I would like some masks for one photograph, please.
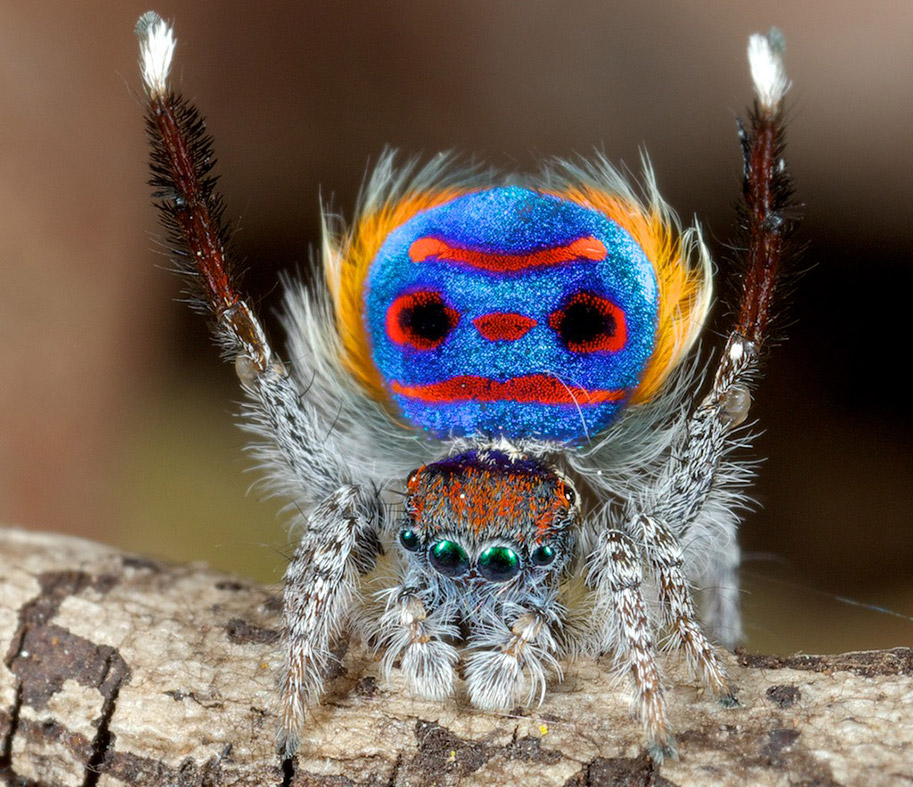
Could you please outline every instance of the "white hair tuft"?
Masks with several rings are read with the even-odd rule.
[[[766,110],[774,110],[779,106],[792,84],[787,76],[783,60],[785,49],[785,38],[777,28],[772,28],[766,35],[756,34],[749,36],[748,57],[753,84],[762,108]]]
[[[166,22],[154,11],[148,11],[139,18],[135,27],[135,32],[140,41],[141,68],[144,82],[151,98],[163,95],[167,90],[167,84],[176,42],[173,27]]]

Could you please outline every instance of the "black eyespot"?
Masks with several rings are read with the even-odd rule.
[[[443,540],[436,543],[429,552],[429,560],[432,566],[441,574],[448,577],[455,578],[467,572],[469,567],[469,561],[467,553],[459,543],[448,540]]]
[[[510,548],[502,546],[495,546],[484,550],[480,556],[478,562],[479,572],[487,579],[494,582],[502,582],[510,580],[519,573],[521,567],[519,556]]]
[[[530,559],[533,564],[540,567],[546,566],[552,563],[556,556],[556,552],[553,547],[546,545],[540,545],[530,554]]]
[[[404,548],[409,551],[417,551],[421,545],[421,540],[417,532],[411,528],[406,527],[401,530],[399,536],[399,541]]]
[[[459,313],[445,303],[441,294],[433,291],[418,291],[398,296],[391,304],[386,314],[386,330],[391,340],[398,344],[409,346],[421,350],[433,349],[441,345],[459,321]]]
[[[558,335],[563,344],[574,353],[615,352],[623,348],[627,338],[624,313],[620,307],[608,300],[590,292],[580,291],[571,296],[562,308],[551,313],[549,317],[549,325]]]

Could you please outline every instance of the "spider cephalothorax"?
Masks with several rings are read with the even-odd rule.
[[[408,478],[402,530],[398,533],[401,546],[442,575],[466,585],[512,582],[522,578],[535,583],[542,582],[548,573],[560,571],[569,561],[574,529],[579,525],[578,494],[568,479],[546,464],[532,457],[509,455],[501,448],[467,451],[418,469]]]
[[[387,665],[403,655],[402,668],[418,692],[434,699],[451,694],[459,653],[454,646],[462,641],[466,652],[466,687],[474,705],[502,709],[543,694],[548,671],[555,668],[556,639],[564,639],[565,613],[557,602],[560,586],[575,558],[575,535],[580,519],[579,497],[568,478],[541,460],[500,447],[469,450],[417,469],[409,476],[397,540],[402,564],[402,585],[387,593],[387,612],[378,634]],[[516,654],[496,665],[501,650],[492,644],[505,645]]]
[[[696,228],[682,231],[647,169],[643,189],[635,189],[604,160],[552,163],[526,180],[459,171],[442,159],[397,171],[391,155],[383,157],[367,184],[352,228],[326,231],[323,250],[324,286],[288,288],[287,299],[291,365],[278,360],[233,276],[208,142],[195,109],[169,92],[167,81],[174,44],[173,31],[152,13],[139,22],[153,153],[153,185],[183,271],[214,318],[215,335],[236,368],[249,401],[244,413],[269,479],[302,513],[302,540],[286,573],[280,743],[292,755],[309,706],[322,696],[335,636],[354,631],[383,650],[386,670],[400,669],[416,693],[440,699],[465,690],[472,704],[489,711],[542,700],[564,657],[609,653],[632,678],[651,753],[657,759],[674,752],[657,655],[659,636],[681,649],[701,680],[725,705],[735,702],[722,663],[698,620],[691,586],[705,587],[706,626],[727,645],[739,638],[736,525],[746,467],[726,455],[746,439],[733,431],[746,415],[788,224],[789,180],[781,157],[782,101],[787,88],[779,33],[752,37],[748,51],[759,102],[742,139],[745,163],[746,270],[738,315],[706,395],[689,406],[701,379],[683,363],[707,316],[711,291],[709,257]],[[648,615],[648,590],[656,595],[656,615]]]

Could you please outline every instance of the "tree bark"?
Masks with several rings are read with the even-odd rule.
[[[0,775],[13,785],[372,785],[661,785],[912,784],[913,772],[913,650],[907,648],[826,656],[768,657],[741,652],[725,656],[741,705],[727,710],[703,695],[673,654],[666,659],[669,712],[678,736],[680,758],[657,766],[644,756],[641,725],[630,714],[630,698],[607,663],[583,660],[566,665],[565,676],[540,707],[501,715],[472,710],[462,696],[439,703],[412,698],[395,678],[390,684],[381,679],[377,662],[358,645],[340,649],[340,663],[323,704],[315,710],[296,759],[280,762],[274,748],[279,601],[273,590],[193,564],[173,566],[70,537],[0,529],[0,634],[6,650],[0,683]]]

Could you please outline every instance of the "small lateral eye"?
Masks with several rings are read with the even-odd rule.
[[[520,558],[512,549],[502,546],[493,546],[483,551],[479,557],[478,564],[479,573],[489,581],[498,582],[508,581],[518,574],[520,570]]]
[[[456,578],[467,572],[469,568],[469,560],[466,551],[459,543],[448,540],[442,540],[433,545],[429,553],[429,560],[431,564],[438,572],[447,577]]]
[[[421,544],[421,540],[417,532],[413,529],[408,527],[402,529],[399,534],[399,540],[401,544],[406,550],[414,552],[420,548]]]
[[[574,353],[617,352],[623,348],[627,339],[626,324],[623,310],[614,303],[591,292],[579,291],[570,297],[562,308],[549,314],[549,326],[555,331],[566,348]]]
[[[459,322],[459,313],[445,303],[441,294],[435,291],[424,290],[400,295],[389,306],[386,316],[386,332],[393,342],[420,350],[431,350],[441,345]]]
[[[556,552],[553,547],[546,545],[540,545],[533,550],[530,556],[531,562],[535,565],[541,567],[547,566],[553,562],[556,556]]]

